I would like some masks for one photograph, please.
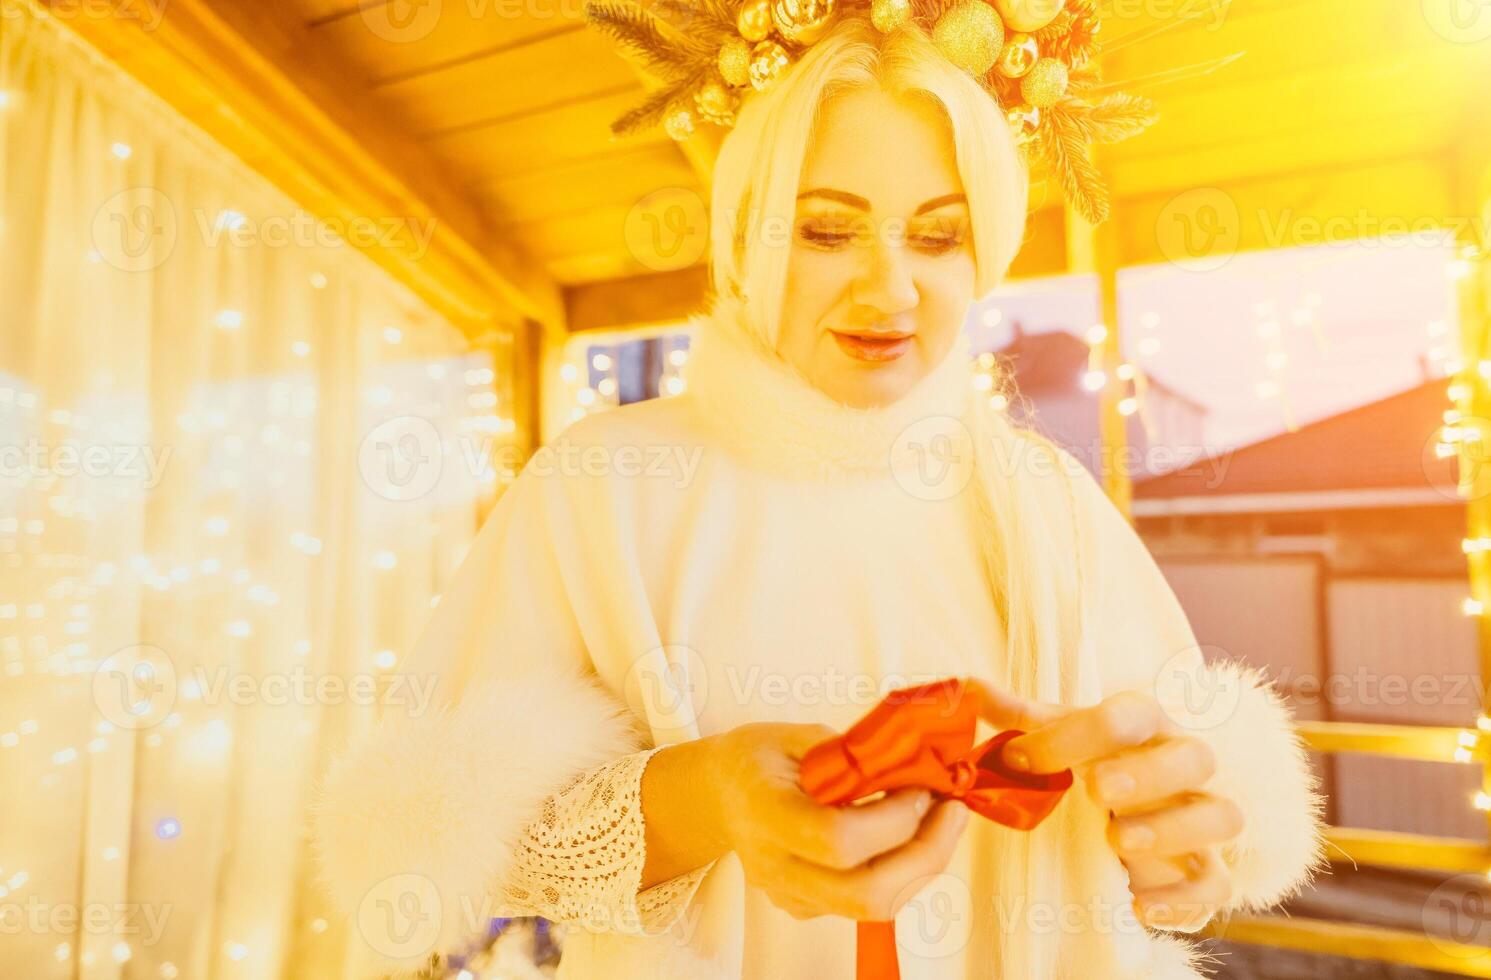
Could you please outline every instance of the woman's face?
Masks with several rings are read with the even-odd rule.
[[[848,94],[825,106],[800,178],[778,350],[818,388],[842,403],[863,407],[888,404],[901,397],[948,354],[973,301],[975,262],[969,210],[955,161],[952,137],[944,116],[931,104],[896,99],[875,87]]]

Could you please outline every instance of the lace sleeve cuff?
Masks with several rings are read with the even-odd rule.
[[[647,764],[659,748],[636,752],[583,773],[544,802],[540,816],[529,825],[515,853],[515,864],[504,888],[505,903],[516,913],[537,915],[555,921],[578,925],[592,931],[651,935],[668,930],[683,913],[713,863],[638,892],[646,856],[640,785]]]

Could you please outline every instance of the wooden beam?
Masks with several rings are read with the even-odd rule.
[[[439,166],[379,116],[371,98],[313,42],[309,31],[284,0],[238,3],[227,0],[172,0],[157,24],[130,17],[65,17],[62,21],[314,215],[329,221],[374,221],[434,229],[426,246],[409,233],[364,246],[365,254],[471,336],[527,316],[558,332],[565,329],[558,287],[513,243],[492,239],[483,218],[468,200],[451,192]],[[74,6],[66,0],[42,0],[63,13]]]
[[[1480,874],[1491,870],[1491,847],[1477,840],[1431,836],[1358,828],[1332,827],[1326,830],[1326,839],[1333,849],[1327,856],[1333,863],[1359,863],[1382,867]]]
[[[1231,942],[1270,946],[1327,955],[1392,963],[1472,977],[1491,978],[1491,949],[1459,943],[1447,938],[1402,930],[1297,917],[1239,915],[1213,922],[1201,934]]]
[[[705,308],[710,283],[705,266],[694,266],[682,270],[571,287],[565,291],[566,317],[572,332],[640,328],[682,319]]]
[[[1439,762],[1453,762],[1462,737],[1467,729],[1451,727],[1322,721],[1301,721],[1295,727],[1308,746],[1315,751],[1331,753],[1349,752]]]

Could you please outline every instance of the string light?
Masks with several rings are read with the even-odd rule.
[[[1467,762],[1471,761],[1478,743],[1478,734],[1473,731],[1461,731],[1457,737],[1457,747],[1453,755],[1455,762]]]

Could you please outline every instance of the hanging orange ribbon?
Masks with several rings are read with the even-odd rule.
[[[800,786],[818,802],[829,805],[847,804],[878,792],[916,786],[930,790],[939,798],[958,800],[977,814],[1013,829],[1031,830],[1053,810],[1073,781],[1072,771],[1035,775],[1007,768],[1000,756],[1005,743],[1025,732],[1010,729],[979,745],[973,746],[979,710],[976,690],[956,678],[892,692],[846,733],[810,748],[801,761]],[[857,980],[900,980],[893,920],[857,923]]]

